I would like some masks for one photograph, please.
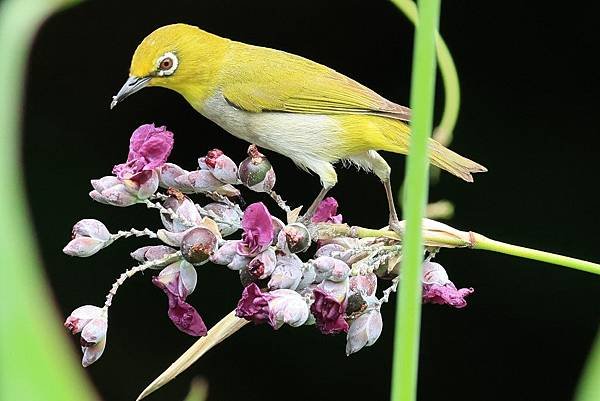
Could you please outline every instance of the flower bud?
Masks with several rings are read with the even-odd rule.
[[[229,206],[223,203],[216,202],[205,205],[204,209],[215,214],[216,219],[221,220],[217,223],[221,233],[224,237],[232,234],[238,230],[241,226],[241,220],[239,215],[236,210]]]
[[[199,265],[206,262],[211,254],[216,250],[217,244],[217,239],[213,232],[212,232],[206,228],[197,227],[188,231],[182,238],[181,246],[182,256],[189,262],[195,265]]]
[[[423,284],[433,284],[444,285],[450,282],[449,277],[446,271],[443,266],[438,263],[427,261],[422,264],[422,280]]]
[[[375,294],[377,287],[377,276],[373,273],[369,273],[369,274],[350,277],[349,284],[349,289],[351,294],[361,294],[365,296],[370,296]]]
[[[167,209],[171,209],[181,220],[172,218],[169,214],[161,213],[160,216],[164,226],[168,231],[175,232],[181,232],[187,230],[192,226],[201,224],[202,218],[193,201],[179,193],[175,193],[163,202],[163,206]]]
[[[140,248],[129,254],[133,259],[142,263],[155,261],[163,258],[169,255],[177,252],[177,250],[168,246],[160,245],[154,246],[145,246]],[[153,268],[160,268],[165,267],[160,264]]]
[[[189,172],[185,170],[177,165],[172,163],[165,163],[159,170],[159,183],[160,187],[165,188],[174,188],[179,189],[178,187],[180,184],[176,182],[176,178]]]
[[[83,353],[82,364],[85,368],[100,358],[105,348],[106,343],[107,325],[107,318],[105,309],[90,305],[85,305],[74,310],[66,320],[64,326],[74,334],[81,333],[81,344]]]
[[[272,245],[277,245],[278,241],[278,237],[281,231],[285,226],[285,222],[284,224],[283,221],[278,218],[274,216],[271,216],[273,228],[273,238]]]
[[[219,149],[214,149],[209,151],[203,161],[212,172],[216,178],[225,183],[230,184],[238,184],[237,171],[237,166],[233,160],[227,156]]]
[[[63,252],[71,256],[88,257],[96,253],[111,243],[111,235],[103,223],[94,219],[84,219],[75,224],[72,233],[72,240],[63,248]]]
[[[297,327],[305,323],[309,316],[309,309],[304,298],[294,291],[286,289],[281,289],[269,292],[262,292],[256,284],[253,283],[245,287],[236,309],[236,316],[252,321],[256,324],[267,322],[275,329],[279,329],[284,324],[288,324],[293,327]]]
[[[273,272],[275,268],[276,264],[276,258],[275,251],[271,248],[269,248],[259,254],[250,261],[248,265],[248,270],[250,274],[259,279],[264,279],[270,276]]]
[[[316,320],[317,328],[324,334],[335,334],[348,331],[348,325],[344,318],[345,317],[346,303],[345,299],[341,302],[322,289],[318,287],[313,290],[314,297],[314,301],[310,308],[311,311]]]
[[[271,278],[268,284],[269,289],[288,289],[295,290],[300,282],[302,275],[302,266],[303,264],[299,257],[294,254],[287,255],[282,255],[278,256],[276,266],[271,276]]]
[[[286,242],[288,249],[293,253],[299,253],[305,251],[309,247],[311,243],[311,239],[310,234],[307,228],[303,224],[299,223],[294,223],[286,226],[283,230],[285,234]]]
[[[328,244],[322,246],[315,252],[314,259],[324,256],[339,258],[339,254],[345,251],[347,249],[341,245],[332,243],[328,243]]]
[[[197,170],[189,173],[180,177],[176,178],[176,182],[183,184],[189,184],[193,192],[198,193],[203,193],[215,191],[220,187],[224,185],[221,181],[216,178],[211,171],[207,170]]]
[[[195,290],[197,282],[197,273],[194,267],[186,261],[177,261],[164,268],[153,280],[154,285],[164,290],[184,299]]]
[[[270,163],[263,154],[260,153],[255,145],[250,145],[248,152],[249,157],[240,163],[238,174],[240,179],[245,186],[256,192],[270,192],[275,184],[276,178],[275,173]]]
[[[100,203],[121,207],[126,207],[137,203],[138,201],[137,197],[129,191],[123,183],[115,177],[107,176],[100,179],[91,181],[94,190],[89,193],[89,196],[94,200]]]
[[[346,355],[349,355],[358,351],[364,347],[373,345],[381,334],[383,326],[382,316],[378,308],[374,308],[364,313],[357,318],[353,320],[349,327],[347,335],[346,351]]]
[[[244,256],[239,254],[236,252],[235,256],[234,254],[232,261],[226,266],[231,270],[233,270],[238,271],[242,269],[247,267],[249,263],[252,259],[251,257]]]
[[[326,279],[337,282],[344,281],[348,277],[350,270],[349,266],[344,261],[327,256],[321,256],[309,262],[314,266],[316,274],[315,282],[320,282]]]
[[[105,190],[116,185],[122,184],[121,183],[121,182],[117,177],[113,176],[105,176],[99,179],[95,179],[91,180],[92,187],[98,192],[100,193]]]
[[[147,199],[157,191],[159,184],[159,179],[158,174],[156,170],[150,170],[148,171],[144,171],[138,174],[137,174],[135,178],[127,179],[122,181],[128,191],[135,195],[138,199],[142,200]]]
[[[228,240],[214,252],[210,257],[210,261],[216,264],[221,265],[227,265],[231,263],[235,255],[237,255],[238,240]]]

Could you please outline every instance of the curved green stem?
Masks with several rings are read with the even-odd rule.
[[[445,104],[442,118],[434,134],[434,138],[444,145],[448,145],[452,141],[453,133],[458,117],[460,106],[460,88],[458,74],[455,64],[448,47],[439,32],[436,32],[436,47],[438,64],[444,87]],[[416,4],[411,0],[392,0],[392,3],[396,5],[415,26],[417,24],[418,12]]]

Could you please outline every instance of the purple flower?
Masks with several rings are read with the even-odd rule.
[[[64,326],[73,334],[81,333],[81,339],[80,341],[83,353],[82,364],[85,368],[100,358],[105,348],[106,343],[107,325],[107,315],[104,309],[91,305],[85,305],[74,310],[66,320]]]
[[[152,170],[162,166],[166,161],[172,149],[174,141],[172,133],[166,130],[166,127],[157,127],[153,124],[145,124],[136,129],[131,136],[130,141],[128,157],[126,163],[121,164],[114,166],[113,172],[119,179],[124,180],[130,179],[139,182],[149,178],[148,174],[143,172]]]
[[[270,292],[262,292],[256,284],[252,283],[245,288],[236,309],[236,316],[252,321],[256,324],[267,322],[275,329],[279,329],[285,322],[293,327],[297,327],[305,323],[309,315],[309,309],[304,299],[301,295],[294,291],[286,289],[281,289]]]
[[[344,319],[344,315],[346,308],[347,301],[340,302],[335,298],[331,296],[326,292],[319,288],[315,288],[313,291],[314,297],[314,302],[311,306],[310,310],[315,318],[317,327],[323,334],[335,334],[348,331],[348,324]]]
[[[467,288],[457,289],[453,282],[449,280],[448,276],[445,270],[440,264],[428,261],[423,263],[423,270],[422,275],[423,289],[422,298],[424,303],[445,304],[458,308],[464,308],[467,304],[465,297],[474,292],[474,288]]]
[[[269,247],[273,239],[273,224],[271,216],[268,210],[262,202],[258,202],[250,205],[245,210],[242,220],[242,227],[244,231],[242,238],[238,246],[237,250],[240,255],[247,256],[255,256]]]
[[[191,264],[185,261],[180,261],[172,264],[161,271],[158,276],[152,278],[153,284],[164,291],[168,298],[168,316],[178,329],[192,336],[203,336],[207,334],[207,329],[199,314],[192,306],[185,302],[186,297],[195,289],[197,278],[196,270]]]
[[[337,213],[338,204],[334,197],[327,197],[320,203],[311,220],[314,223],[327,223],[342,224],[342,215]]]

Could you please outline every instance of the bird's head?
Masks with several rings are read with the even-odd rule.
[[[146,87],[157,86],[168,88],[180,93],[190,100],[204,98],[214,86],[217,73],[221,66],[221,62],[228,46],[229,40],[213,35],[193,26],[184,24],[174,24],[159,28],[147,36],[138,46],[133,56],[130,68],[129,78],[111,102],[111,108],[130,95]]]

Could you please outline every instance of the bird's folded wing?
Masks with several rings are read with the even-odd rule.
[[[379,115],[405,121],[410,121],[410,109],[391,102],[361,84],[329,68],[304,58],[277,50],[239,44],[239,47],[234,45],[223,81],[223,93],[228,102],[239,109],[253,112],[272,111],[319,114],[364,114]]]

